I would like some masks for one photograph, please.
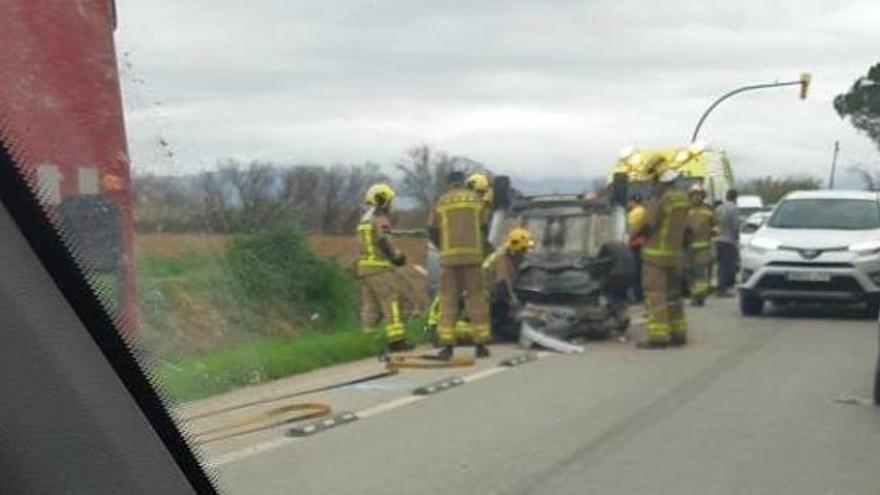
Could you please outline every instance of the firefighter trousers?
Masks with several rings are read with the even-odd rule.
[[[439,343],[444,346],[456,344],[456,322],[459,310],[459,301],[463,299],[465,312],[471,327],[471,338],[475,344],[482,344],[489,340],[490,333],[488,301],[486,289],[486,279],[479,264],[451,266],[441,266],[439,278],[439,312],[438,333]]]
[[[360,289],[360,320],[367,330],[375,330],[380,323],[384,323],[385,335],[389,343],[405,339],[405,325],[403,311],[411,306],[410,302],[406,297],[406,286],[400,275],[391,269],[359,275]]]
[[[712,255],[709,248],[692,251],[689,258],[689,264],[688,269],[690,294],[694,298],[704,298],[708,295],[710,287],[710,268],[712,259]]]
[[[670,342],[673,336],[678,337],[685,337],[687,331],[681,293],[683,270],[680,262],[657,261],[647,257],[643,260],[642,277],[648,322],[647,327],[647,337],[649,342],[662,344]]]

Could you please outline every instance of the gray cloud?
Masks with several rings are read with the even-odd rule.
[[[124,82],[133,159],[139,169],[197,168],[212,165],[218,156],[270,158],[287,162],[394,161],[406,147],[424,141],[514,174],[588,177],[603,173],[623,146],[633,143],[645,146],[685,143],[701,111],[715,96],[737,85],[797,77],[802,70],[813,71],[815,84],[809,101],[797,101],[795,88],[743,95],[719,108],[705,126],[703,139],[730,150],[738,176],[799,172],[825,175],[832,141],[842,140],[844,160],[877,161],[872,145],[835,116],[830,100],[880,58],[876,37],[880,8],[876,2],[792,1],[709,2],[563,1],[376,1],[254,0],[247,2],[213,0],[120,2],[119,45],[132,65]],[[175,160],[163,160],[155,149],[159,134],[174,145]]]

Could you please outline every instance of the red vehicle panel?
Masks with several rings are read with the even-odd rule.
[[[20,157],[24,172],[39,185],[45,201],[50,207],[60,207],[69,197],[100,198],[115,205],[117,236],[120,242],[118,268],[113,274],[120,316],[134,323],[135,311],[133,268],[133,237],[130,174],[114,40],[115,22],[115,7],[112,0],[6,0],[0,22],[0,116],[4,130],[2,138]],[[87,237],[89,232],[80,232],[81,237]]]

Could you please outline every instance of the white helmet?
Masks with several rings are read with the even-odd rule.
[[[659,182],[664,183],[672,183],[676,181],[681,175],[680,171],[676,169],[671,169],[671,168],[662,172],[659,178]]]
[[[706,193],[705,189],[699,184],[694,183],[689,189],[689,194],[693,195],[696,194],[700,194],[705,195]]]

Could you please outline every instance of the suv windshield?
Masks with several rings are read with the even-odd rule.
[[[769,227],[784,229],[818,229],[841,230],[864,230],[880,228],[880,208],[875,201],[853,199],[799,199],[784,201],[777,209],[768,223]]]

